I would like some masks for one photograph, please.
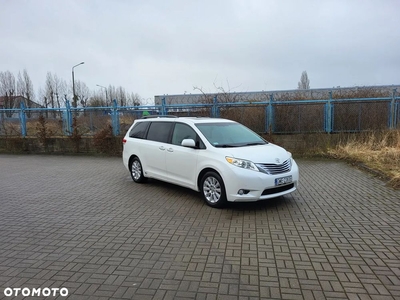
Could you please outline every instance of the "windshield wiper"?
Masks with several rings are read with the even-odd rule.
[[[228,144],[218,144],[213,146],[220,148],[236,147],[240,147],[243,145]]]
[[[255,142],[253,143],[249,143],[242,145],[245,146],[249,146],[260,145],[264,145],[267,143],[263,142]]]
[[[220,148],[239,147],[250,146],[260,145],[264,145],[267,143],[261,142],[256,142],[252,143],[238,144],[218,144],[213,146]]]

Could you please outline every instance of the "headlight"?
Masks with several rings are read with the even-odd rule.
[[[289,155],[290,164],[292,164],[293,160],[292,153],[288,151],[287,152]]]
[[[239,159],[231,157],[226,157],[226,161],[231,164],[238,167],[255,171],[259,171],[255,164],[252,162],[247,160]]]

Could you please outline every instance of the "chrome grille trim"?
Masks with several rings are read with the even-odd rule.
[[[289,159],[280,164],[272,164],[260,163],[256,163],[256,166],[262,171],[268,174],[272,175],[284,173],[289,172],[291,169],[291,159]]]

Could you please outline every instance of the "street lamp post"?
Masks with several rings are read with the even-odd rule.
[[[105,89],[106,101],[105,100],[106,103],[106,107],[108,105],[107,101],[108,97],[107,92],[107,88],[98,84],[95,85],[99,87],[100,87],[104,89]]]
[[[72,77],[73,93],[73,107],[77,108],[77,101],[75,91],[74,73],[74,68],[80,65],[84,64],[84,62],[82,62],[72,67]]]

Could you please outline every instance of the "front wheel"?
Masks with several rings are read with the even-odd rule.
[[[201,192],[204,200],[209,206],[217,208],[221,207],[225,205],[227,200],[226,195],[225,187],[222,178],[216,172],[210,171],[205,174],[202,178],[201,183]]]
[[[143,174],[143,170],[142,165],[139,159],[140,158],[135,157],[132,161],[130,169],[131,171],[131,176],[133,180],[137,183],[140,183],[145,182],[146,178]]]

